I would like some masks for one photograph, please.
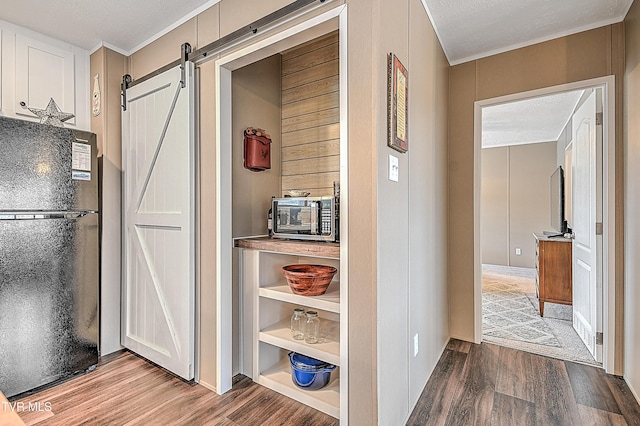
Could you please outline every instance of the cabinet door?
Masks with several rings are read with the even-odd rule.
[[[52,97],[61,110],[69,113],[76,114],[75,101],[75,90],[74,53],[70,50],[58,48],[20,34],[16,34],[16,60],[15,64],[16,86],[15,110],[17,115],[34,117],[30,111],[21,107],[20,103],[24,102],[27,106],[41,109],[46,107]],[[75,117],[66,122],[75,125]]]

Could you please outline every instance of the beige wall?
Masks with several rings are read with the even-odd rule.
[[[483,149],[481,170],[481,246],[483,263],[518,267],[535,268],[535,243],[531,233],[550,229],[550,207],[549,178],[556,168],[557,142],[548,142],[516,146]],[[518,247],[521,251],[521,255],[515,254]]]
[[[504,147],[482,149],[481,170],[481,244],[482,256],[481,260],[483,264],[505,265],[509,267],[509,165],[509,147]]]
[[[101,111],[99,115],[91,117],[91,130],[97,135],[98,153],[102,160],[101,192],[102,206],[101,217],[102,223],[101,268],[100,351],[102,356],[120,350],[120,311],[121,275],[120,271],[121,251],[121,130],[120,83],[126,71],[126,58],[120,54],[103,47],[92,54],[90,60],[90,74],[92,78],[91,86],[93,91],[93,77],[98,75],[101,94]]]
[[[640,181],[640,170],[637,165],[640,164],[640,2],[635,1],[630,10],[625,20],[626,48],[626,57],[624,105],[624,131],[625,183],[625,230],[626,234],[625,243],[625,309],[625,350],[624,354],[625,360],[624,375],[629,385],[634,391],[636,398],[640,398],[640,322],[640,193],[637,186]]]
[[[281,191],[281,86],[281,57],[277,54],[232,72],[232,237],[267,235],[267,214],[272,196],[278,196]],[[259,172],[250,171],[243,167],[244,151],[243,131],[248,127],[261,128],[267,131],[272,137],[271,152],[271,169]],[[239,250],[235,249],[232,258],[233,264],[232,311],[233,321],[232,334],[233,374],[241,373],[250,374],[252,370],[250,361],[245,362],[244,367],[241,358],[240,342],[241,306]],[[245,359],[253,359],[245,353]],[[250,351],[252,346],[248,346],[245,350]],[[249,317],[244,319],[250,324]],[[252,340],[247,338],[247,345]]]
[[[409,375],[409,413],[413,407],[439,359],[445,344],[449,338],[447,268],[447,141],[449,78],[449,65],[438,40],[420,0],[410,0],[409,5],[409,43],[410,103],[409,132],[410,136],[408,205],[409,261],[409,312],[408,335],[410,343],[414,335],[419,334],[419,353],[415,358],[410,348]]]
[[[134,80],[146,75],[154,71],[160,67],[180,58],[182,44],[188,42],[194,50],[201,46],[198,39],[198,17],[194,17],[180,26],[141,49],[133,53],[129,58],[129,73]],[[214,27],[217,28],[217,21]],[[217,9],[216,5],[213,9]]]
[[[449,268],[451,299],[451,335],[467,340],[474,340],[474,264],[473,260],[474,210],[473,200],[474,196],[474,102],[495,97],[614,74],[617,82],[622,82],[623,46],[623,24],[614,24],[451,67],[450,73],[449,202],[450,219],[449,236]],[[616,208],[616,248],[618,255],[616,261],[617,312],[622,316],[623,268],[623,209],[620,201]],[[621,128],[621,113],[616,118],[616,200],[622,200],[622,178],[623,166]],[[616,110],[621,111],[621,84],[616,85]],[[616,332],[617,341],[622,341],[622,318],[620,315]],[[617,350],[615,364],[618,372],[622,365],[621,352]]]
[[[446,280],[446,184],[448,64],[420,0],[393,1],[387,0],[373,5],[374,12],[373,61],[374,66],[373,113],[375,136],[377,195],[377,314],[378,334],[377,351],[378,423],[382,425],[404,424],[448,340],[448,298]],[[393,52],[408,70],[409,102],[409,150],[405,155],[388,147],[386,122],[387,52]],[[399,183],[388,180],[388,155],[393,155],[399,159]],[[419,342],[419,354],[414,357],[413,340],[417,333]],[[366,104],[349,100],[351,108],[361,108],[366,112]],[[364,155],[366,151],[359,151],[356,155]]]
[[[550,177],[556,168],[556,142],[526,145],[510,147],[510,168],[509,179],[511,183],[509,195],[510,203],[510,240],[509,249],[511,266],[535,268],[535,244],[532,233],[550,229]],[[516,247],[521,248],[522,256],[515,255]]]
[[[373,3],[369,0],[349,0],[347,40],[348,44],[348,95],[350,107],[348,113],[348,177],[349,181],[348,200],[349,205],[348,226],[349,250],[348,254],[349,302],[348,344],[349,352],[349,425],[377,425],[378,402],[377,359],[377,328],[373,325],[378,323],[377,312],[377,270],[378,254],[377,229],[376,150],[372,148],[372,141],[377,141],[378,135],[373,125],[372,109],[368,108],[358,108],[357,105],[373,105],[375,96],[374,88],[379,68],[372,69],[375,48],[372,39],[374,35],[374,12],[380,0]]]
[[[379,143],[378,134],[373,125],[372,106],[376,97],[379,67],[372,69],[375,48],[374,35],[380,36],[381,31],[377,21],[380,0],[348,0],[328,3],[327,7],[334,7],[340,3],[348,3],[348,28],[347,32],[348,46],[348,100],[350,107],[348,113],[348,173],[349,185],[348,196],[349,202],[348,227],[349,249],[348,253],[349,301],[348,343],[349,357],[349,423],[355,425],[374,425],[378,423],[378,394],[377,363],[378,359],[377,348],[378,337],[377,322],[377,268],[378,258],[377,227],[376,150],[372,148],[372,141]]]
[[[280,153],[281,149],[281,122],[280,55],[274,55],[270,57],[236,70],[232,74],[232,162],[232,208],[233,216],[232,237],[260,235],[267,235],[267,214],[272,196],[276,196],[280,193],[281,163]],[[243,132],[247,127],[262,128],[272,137],[271,152],[271,169],[259,172],[250,171],[243,167]]]
[[[348,99],[349,253],[349,422],[354,425],[399,424],[406,419],[437,361],[448,338],[447,249],[446,227],[447,217],[447,124],[448,64],[420,0],[348,0]],[[199,264],[200,318],[203,325],[200,334],[201,384],[215,385],[215,206],[215,120],[200,121],[200,260]],[[130,73],[137,78],[178,58],[180,44],[186,41],[198,48],[290,2],[286,1],[271,2],[224,0],[130,58]],[[410,133],[413,137],[408,154],[400,154],[386,147],[386,54],[394,51],[409,70]],[[215,79],[213,63],[209,61],[198,66],[200,85],[199,102],[201,116],[215,117]],[[400,158],[400,183],[391,183],[386,178],[388,156],[391,152]],[[411,348],[414,333],[420,336],[420,352],[415,358]],[[322,5],[317,13],[345,2],[337,1]],[[389,24],[406,30],[388,33]]]
[[[200,119],[200,130],[199,207],[199,245],[198,280],[200,295],[200,331],[198,336],[200,345],[199,360],[200,372],[199,383],[213,389],[216,385],[216,309],[216,253],[216,176],[217,172],[216,161],[216,147],[215,142],[216,124],[214,119]],[[216,117],[214,66],[214,62],[210,61],[199,65],[199,103],[200,117]]]
[[[293,2],[293,0],[271,0],[267,1],[253,0],[239,2],[235,0],[223,0],[219,3],[220,7],[220,32],[219,37],[223,37],[238,29],[255,21]]]
[[[408,154],[401,154],[386,146],[386,87],[387,52],[393,52],[409,71],[409,100],[412,99],[413,87],[411,79],[414,75],[409,53],[409,15],[410,1],[379,1],[379,15],[374,20],[374,28],[394,27],[397,31],[380,31],[375,34],[373,64],[375,70],[373,115],[376,132],[375,144],[377,167],[375,174],[377,181],[377,241],[378,245],[377,296],[378,339],[377,346],[377,384],[379,394],[385,396],[378,399],[378,421],[380,425],[401,425],[410,406],[408,382],[410,376],[409,363],[413,353],[409,325],[408,305],[409,297],[409,203],[409,160],[413,153],[412,149],[418,143],[414,133],[409,129],[410,140]],[[399,159],[399,182],[388,181],[388,157],[390,153]],[[412,121],[416,109],[409,109],[409,125]]]

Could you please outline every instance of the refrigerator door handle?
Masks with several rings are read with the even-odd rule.
[[[22,212],[0,212],[0,220],[30,220],[53,219],[76,219],[81,218],[89,214],[94,214],[98,212],[94,211],[71,211],[49,212],[36,212],[38,211],[31,212],[26,211]]]

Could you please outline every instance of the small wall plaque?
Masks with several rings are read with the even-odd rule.
[[[402,153],[406,153],[408,149],[408,74],[407,70],[393,53],[389,53],[388,58],[388,142],[388,146]]]

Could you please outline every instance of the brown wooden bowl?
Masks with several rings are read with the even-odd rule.
[[[282,266],[282,271],[286,278],[289,286],[294,294],[309,296],[318,296],[324,294],[337,271],[335,267],[324,265],[298,264]]]

